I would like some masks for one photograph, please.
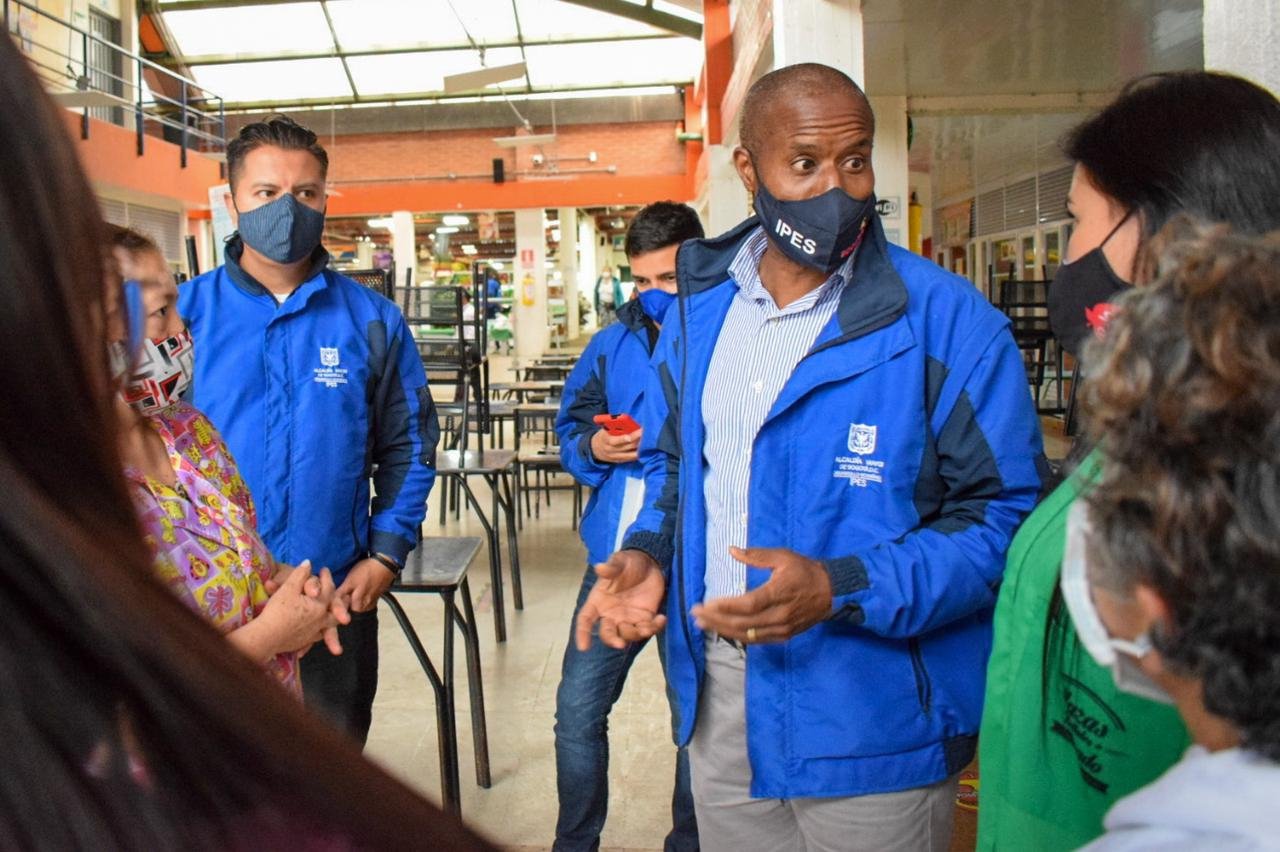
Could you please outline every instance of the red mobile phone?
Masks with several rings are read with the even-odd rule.
[[[640,425],[627,414],[623,413],[618,415],[603,414],[595,416],[593,420],[596,424],[601,425],[610,436],[623,436],[641,429]]]

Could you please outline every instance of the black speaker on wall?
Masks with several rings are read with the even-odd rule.
[[[505,164],[503,158],[493,158],[492,163],[492,168],[493,182],[500,184],[504,183],[505,177]]]

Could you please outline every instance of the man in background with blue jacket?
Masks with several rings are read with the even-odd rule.
[[[224,265],[182,286],[178,306],[201,353],[193,382],[194,400],[222,432],[259,507],[259,532],[277,560],[292,565],[309,558],[317,570],[329,566],[353,617],[339,632],[341,656],[316,648],[301,661],[304,698],[363,743],[368,735],[378,667],[376,606],[414,547],[434,477],[434,455],[440,431],[420,357],[400,310],[387,299],[328,268],[329,256],[320,243],[325,219],[327,155],[313,133],[283,116],[245,126],[228,146],[229,209],[239,231],[226,243]],[[370,476],[376,492],[370,505]]]
[[[580,591],[574,619],[597,579],[591,566],[606,559],[616,549],[620,533],[635,518],[643,498],[643,470],[636,457],[643,429],[613,436],[594,419],[602,415],[626,415],[639,422],[651,351],[677,294],[676,255],[681,243],[705,235],[696,213],[688,205],[661,201],[639,210],[629,226],[624,243],[635,286],[634,296],[616,310],[617,321],[596,333],[567,379],[556,427],[564,469],[593,491],[582,518],[580,532],[588,551],[588,566]],[[588,651],[574,647],[571,631],[558,690],[555,731],[559,809],[554,850],[597,850],[608,809],[608,714],[621,693],[629,670],[644,641],[621,650],[595,643]],[[666,852],[685,852],[699,848],[690,784],[687,750],[678,749],[672,805],[673,826],[665,842]]]
[[[579,612],[576,645],[589,648],[594,623],[604,644],[619,648],[666,628],[668,686],[677,694],[679,742],[688,744],[702,847],[717,850],[795,849],[948,849],[957,774],[974,757],[994,601],[1010,538],[1039,495],[1043,455],[1039,426],[1008,321],[966,281],[886,241],[874,206],[873,114],[862,89],[837,69],[808,63],[776,70],[755,82],[744,103],[735,164],[759,214],[720,238],[686,244],[677,257],[680,295],[657,345],[644,401],[645,506]]]

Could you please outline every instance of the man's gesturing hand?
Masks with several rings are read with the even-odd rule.
[[[621,649],[631,642],[647,639],[661,630],[667,620],[659,612],[665,592],[665,580],[657,563],[643,551],[623,550],[612,555],[607,562],[599,564],[595,567],[598,577],[577,617],[575,635],[577,648],[583,652],[590,648],[593,627],[599,621],[599,639],[609,647]]]
[[[761,586],[741,596],[715,599],[693,607],[691,612],[700,628],[738,641],[755,643],[780,642],[806,630],[830,615],[832,595],[829,575],[821,563],[782,548],[731,548],[730,553],[738,561],[751,566],[772,571],[770,579]]]

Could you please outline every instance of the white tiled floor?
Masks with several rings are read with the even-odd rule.
[[[526,520],[520,539],[525,610],[512,610],[509,572],[506,579],[508,642],[495,643],[487,555],[483,548],[468,574],[478,617],[493,783],[487,791],[476,786],[462,643],[456,648],[459,743],[464,821],[504,847],[546,850],[553,840],[557,808],[553,738],[555,696],[571,616],[585,564],[585,551],[571,524],[571,494],[553,491],[550,508],[543,504],[540,518]],[[659,849],[670,824],[670,799],[674,752],[660,666],[652,645],[638,657],[624,692],[611,716],[610,816],[602,838],[603,847],[617,849]],[[380,679],[367,755],[438,803],[440,782],[434,700],[428,684],[389,609],[380,610]],[[433,596],[399,596],[433,660],[439,661],[443,620],[441,601]],[[464,512],[461,519],[439,527],[437,494],[433,492],[425,530],[427,535],[483,535],[478,522]],[[474,486],[482,505],[489,506],[485,487],[477,480]]]

